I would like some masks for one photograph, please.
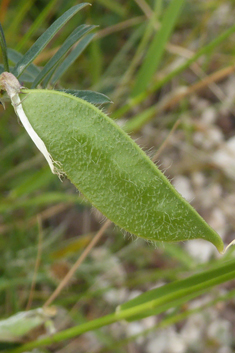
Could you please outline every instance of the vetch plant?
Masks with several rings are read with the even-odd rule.
[[[117,124],[90,102],[85,101],[77,96],[61,91],[42,89],[24,89],[12,73],[3,72],[0,77],[0,91],[6,91],[18,116],[29,135],[46,159],[51,169],[52,173],[67,176],[71,181],[94,206],[113,222],[130,233],[152,242],[157,241],[173,242],[189,240],[199,238],[209,241],[215,245],[219,252],[223,252],[223,243],[220,237],[178,193],[158,168],[140,148]],[[58,62],[72,44],[94,27],[81,25],[71,34],[60,49],[37,76],[32,84],[33,88],[44,79],[48,83],[52,77]],[[12,71],[18,77],[25,71],[39,51],[38,47],[41,42],[41,50],[45,45],[46,31],[42,36],[35,44],[16,65]],[[80,4],[63,15],[66,19],[86,4]],[[5,61],[7,57],[6,47],[2,45]],[[51,27],[55,26],[56,21]]]
[[[186,201],[176,192],[167,179],[131,138],[107,116],[93,105],[69,94],[48,90],[30,90],[22,89],[19,96],[19,85],[15,90],[9,85],[4,72],[0,78],[2,87],[7,90],[15,110],[33,141],[46,158],[53,173],[65,174],[90,202],[112,221],[129,232],[151,241],[179,241],[200,238],[211,241],[221,253],[223,249],[222,240],[206,223]],[[59,170],[55,165],[59,165]]]
[[[213,243],[220,253],[224,252],[224,246],[220,237],[174,188],[165,176],[135,142],[107,115],[100,108],[103,104],[110,103],[110,99],[101,93],[61,88],[57,82],[93,39],[94,35],[91,31],[96,27],[89,25],[79,25],[67,38],[56,53],[42,69],[32,63],[58,31],[80,10],[89,4],[85,3],[74,6],[66,12],[49,27],[24,55],[15,50],[7,48],[3,31],[0,25],[0,43],[2,51],[3,63],[0,67],[0,101],[4,105],[6,100],[10,100],[16,114],[30,137],[45,158],[52,173],[58,175],[61,180],[66,177],[77,187],[90,203],[98,209],[109,219],[123,229],[150,242],[175,242],[200,238]],[[178,255],[187,266],[176,268],[177,274],[166,278],[172,282],[144,293],[133,299],[117,307],[115,312],[102,317],[94,318],[86,322],[86,315],[71,328],[57,332],[53,324],[54,311],[48,313],[47,309],[71,277],[65,277],[77,269],[76,264],[83,261],[94,244],[98,234],[103,232],[111,222],[107,221],[101,228],[46,302],[43,295],[43,307],[27,311],[21,308],[21,312],[0,321],[0,342],[26,342],[24,346],[17,347],[14,352],[23,352],[42,346],[65,340],[124,319],[129,321],[136,320],[166,312],[166,316],[158,322],[157,328],[166,326],[179,321],[192,314],[196,310],[185,307],[187,302],[206,293],[214,287],[233,279],[235,275],[235,260],[226,261],[230,255],[211,263],[209,270],[206,266],[198,267],[188,264],[187,254],[181,247]],[[140,69],[130,100],[112,115],[118,117],[135,103],[144,100],[148,92],[158,88],[187,67],[199,57],[207,53],[234,32],[235,26],[231,28],[197,52],[181,66],[176,68],[159,81],[155,82],[151,78],[162,58],[165,46],[173,30],[180,13],[184,0],[172,0],[164,13],[160,28]],[[131,119],[124,128],[125,131],[137,130],[156,112],[153,106]],[[220,301],[225,301],[234,296],[234,291],[230,291],[215,298],[211,296],[205,306],[211,306]],[[31,334],[41,326],[47,334],[48,323],[50,330],[49,335],[39,339],[37,334],[32,338]],[[36,284],[35,275],[32,284],[27,309],[31,306],[31,300]],[[163,277],[163,271],[154,268],[154,279]],[[194,274],[186,277],[183,271],[196,270]],[[77,293],[81,291],[80,282],[74,291],[77,303]],[[36,258],[35,273],[37,274],[40,255]],[[92,291],[82,292],[83,298]],[[0,287],[5,289],[5,277]],[[38,255],[42,244],[38,241]],[[95,279],[86,279],[88,285]],[[15,64],[12,68],[9,64],[9,60]],[[81,274],[88,278],[86,270]],[[44,280],[43,276],[39,280],[39,285]],[[152,57],[158,58],[154,64]],[[171,246],[176,247],[168,244],[164,252]],[[175,311],[167,312],[172,307]],[[143,276],[145,282],[149,280]],[[118,7],[119,12],[123,9]]]

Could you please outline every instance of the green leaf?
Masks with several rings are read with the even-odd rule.
[[[21,77],[21,81],[24,82],[33,82],[34,78],[27,72],[24,72]],[[0,65],[0,74],[5,71],[3,65]],[[14,67],[10,66],[10,73],[11,71],[13,68]]]
[[[74,44],[75,43],[84,35],[88,32],[95,28],[97,26],[89,25],[81,25],[75,29],[65,41],[58,51],[56,53],[49,61],[41,71],[33,83],[32,88],[35,88],[48,74],[60,61],[63,57]]]
[[[21,76],[21,80],[20,81],[24,83],[25,82],[30,83],[34,81],[34,79],[28,72],[24,72]]]
[[[18,198],[14,199],[10,197],[2,199],[0,199],[0,212],[12,211],[13,210],[25,208],[31,208],[37,206],[41,207],[42,206],[47,206],[51,204],[58,204],[59,202],[68,203],[73,203],[77,205],[82,205],[86,204],[85,200],[81,198],[80,198],[76,195],[72,195],[63,193],[51,192],[46,192],[46,193],[36,196],[29,196],[28,198],[22,197],[24,198]]]
[[[160,30],[156,34],[150,46],[145,58],[144,62],[141,67],[138,73],[135,85],[132,94],[132,98],[142,93],[147,87],[152,80],[152,78],[158,67],[164,53],[165,47],[170,36],[174,28],[177,19],[179,15],[185,0],[172,0],[169,5],[167,9],[163,18]]]
[[[87,102],[91,103],[95,105],[99,105],[112,103],[112,102],[109,97],[101,93],[91,91],[87,90],[71,90],[67,89],[69,90],[57,90],[68,94],[69,94],[87,101]]]
[[[3,29],[1,23],[0,24],[0,45],[3,59],[4,71],[10,72],[9,71],[9,65],[7,53],[7,49],[5,37]]]
[[[101,80],[101,74],[103,70],[103,53],[101,47],[101,41],[99,40],[95,40],[97,41],[93,41],[89,49],[89,74],[92,86],[98,85]]]
[[[52,175],[49,171],[48,169],[43,168],[23,180],[23,182],[19,183],[16,188],[12,189],[10,193],[9,194],[9,198],[16,199],[22,196],[23,195],[27,195],[40,188],[48,184],[52,179]]]
[[[197,294],[197,291],[206,290],[210,284],[211,279],[216,279],[218,284],[220,283],[220,279],[223,275],[235,270],[234,264],[234,260],[227,263],[218,266],[217,268],[205,271],[201,272],[203,273],[196,274],[185,279],[176,281],[158,288],[148,291],[129,301],[121,305],[117,310],[126,310],[132,308],[137,307],[143,304],[149,303],[155,300],[165,300],[170,295],[173,300],[177,298],[183,298],[188,292]],[[148,310],[138,315],[133,316],[130,321],[137,320],[150,316],[159,314],[159,308],[155,310]]]
[[[85,38],[81,39],[81,40],[77,45],[71,52],[58,68],[57,68],[51,81],[52,86],[54,85],[65,72],[73,63],[80,55],[88,45],[91,41],[95,35],[95,34],[91,33],[93,34],[88,34]]]
[[[0,320],[0,342],[21,342],[24,336],[28,335],[32,331],[36,328],[45,325],[50,322],[50,315],[48,315],[47,311],[41,308],[28,311],[20,312],[4,320]]]
[[[137,96],[131,99],[129,99],[127,104],[120,108],[114,113],[112,114],[112,118],[115,119],[121,118],[125,114],[131,109],[135,107],[146,99],[149,95],[151,93],[155,92],[175,77],[185,70],[192,64],[198,60],[201,56],[211,54],[214,49],[222,43],[230,36],[234,33],[235,29],[235,24],[225,31],[220,35],[203,47],[200,48],[192,57],[187,60],[182,64],[174,69],[166,75],[161,79],[154,83],[146,90]],[[133,122],[135,125],[134,118],[133,117]],[[138,126],[140,130],[141,125]],[[144,121],[142,119],[142,124]],[[137,130],[137,125],[135,129]]]
[[[193,208],[173,187],[168,180],[133,140],[117,125],[107,116],[92,104],[71,95],[57,91],[43,90],[23,90],[27,95],[22,103],[25,113],[33,128],[45,144],[54,161],[60,165],[62,170],[87,199],[109,219],[122,228],[131,233],[151,241],[160,241],[173,242],[201,238],[212,242],[221,253],[223,249],[223,242],[219,236],[199,215]]]
[[[10,60],[15,64],[17,64],[21,59],[22,61],[23,56],[22,54],[15,50],[10,48],[8,48],[8,54],[9,60]],[[41,69],[32,63],[26,68],[28,69],[24,70],[28,73],[27,74],[31,75],[32,79],[35,79],[39,73],[40,73]]]
[[[19,77],[22,73],[29,65],[38,55],[55,35],[68,21],[71,18],[80,10],[84,7],[90,4],[86,3],[81,3],[81,4],[74,6],[70,9],[67,11],[48,28],[38,39],[27,52],[22,59],[18,62],[13,71],[13,74],[17,77]]]
[[[182,303],[186,303],[191,298],[201,295],[205,289],[212,288],[217,285],[228,281],[234,279],[235,273],[235,263],[234,260],[221,265],[216,270],[206,271],[207,279],[201,283],[197,282],[194,286],[190,286],[181,290],[176,291],[172,293],[168,291],[159,298],[155,298],[124,310],[124,305],[122,305],[121,309],[117,310],[115,314],[111,314],[79,325],[54,334],[52,337],[48,337],[28,343],[20,347],[10,351],[9,353],[19,353],[31,350],[36,347],[40,347],[75,337],[82,334],[111,324],[125,319],[130,319],[135,316],[143,314],[152,310],[152,313],[157,309],[159,313],[174,307],[174,305],[182,305]],[[192,282],[195,276],[187,278],[189,282]],[[175,281],[171,286],[175,287]]]

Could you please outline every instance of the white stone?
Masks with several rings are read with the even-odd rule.
[[[212,254],[214,254],[216,250],[214,246],[209,242],[201,239],[193,239],[195,240],[191,240],[185,243],[185,247],[186,249],[193,258],[199,263],[203,263],[207,262],[211,258]]]
[[[103,295],[104,299],[110,304],[118,305],[121,304],[126,301],[128,294],[128,292],[126,288],[122,288],[118,289],[111,289],[105,293]]]
[[[207,295],[209,296],[204,296],[193,300],[188,303],[189,310],[190,309],[194,309],[199,308],[211,301],[211,296]]]
[[[222,346],[224,347],[219,348],[217,352],[218,353],[233,353],[232,349],[231,348],[227,346]]]
[[[175,177],[172,183],[178,192],[189,202],[190,202],[194,199],[195,195],[192,188],[189,178],[186,177],[181,175],[179,175]]]
[[[128,296],[128,300],[127,298],[128,301],[133,299],[137,297],[143,293],[142,291],[138,290],[134,290],[130,292]]]
[[[214,208],[208,221],[208,222],[213,229],[220,235],[223,240],[224,238],[226,233],[227,227],[227,221],[225,216],[223,212],[218,208]]]
[[[218,127],[214,126],[210,126],[209,128],[205,126],[203,131],[198,131],[194,133],[193,138],[195,144],[201,149],[210,150],[216,147],[222,143],[223,141],[223,136],[222,132]]]
[[[201,188],[204,187],[205,183],[206,183],[206,179],[203,173],[199,172],[193,172],[191,175],[193,185],[197,188]]]
[[[154,338],[150,340],[146,347],[146,353],[182,353],[186,352],[186,347],[185,343],[180,334],[179,334],[175,331],[174,327],[170,327],[164,330],[158,331],[157,332]]]
[[[232,342],[232,331],[231,333],[232,326],[230,322],[221,318],[220,318],[216,320],[210,323],[210,324],[207,331],[208,335],[209,338],[213,338],[214,339],[221,344],[230,345]]]
[[[140,321],[136,321],[128,323],[128,324],[126,328],[126,333],[128,337],[129,337],[140,334],[145,330],[143,323]]]
[[[200,353],[200,348],[202,348],[202,339],[206,324],[204,316],[201,314],[195,314],[188,319],[185,324],[181,331],[181,336],[188,348],[189,347],[193,347],[198,346],[199,350],[198,350]]]
[[[208,125],[211,125],[215,123],[217,118],[217,113],[215,108],[210,106],[206,108],[203,112],[201,116],[201,118],[202,122]]]
[[[156,316],[152,316],[145,318],[141,320],[146,330],[147,329],[148,329],[154,326],[155,324],[156,326]]]
[[[226,25],[228,25],[231,23],[233,23],[233,12],[231,6],[232,5],[228,2],[224,2],[226,3],[221,3],[221,5],[216,8],[216,9],[211,17],[208,22],[209,26],[213,28],[214,26],[218,27]]]
[[[153,339],[149,340],[149,341],[146,346],[146,353],[166,353],[167,343],[167,337],[166,339],[165,335],[157,335],[157,337]]]
[[[111,283],[118,283],[122,284],[126,276],[126,273],[124,268],[119,258],[116,256],[110,253],[107,248],[102,247],[98,247],[94,249],[93,250],[91,254],[92,258],[94,259],[96,264],[96,268],[99,268],[103,273],[102,278],[107,281]]]
[[[232,179],[234,180],[235,178],[235,137],[232,137],[225,143],[213,154],[211,159],[214,164],[223,170],[224,173]]]
[[[224,85],[224,89],[226,97],[226,101],[230,103],[231,101],[231,104],[234,100],[235,96],[234,88],[235,82],[235,75],[233,74],[227,78],[227,79]]]
[[[198,146],[202,146],[204,139],[204,134],[200,131],[196,131],[193,135],[193,139],[194,143]]]

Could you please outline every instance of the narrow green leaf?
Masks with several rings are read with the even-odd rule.
[[[21,82],[33,82],[34,80],[34,79],[28,72],[24,72],[21,77]],[[5,71],[3,65],[0,65],[0,74]],[[14,67],[10,66],[10,73],[11,71],[12,70],[14,69],[12,68]]]
[[[147,24],[143,23],[137,28],[136,28],[120,49],[119,52],[115,53],[115,57],[114,58],[106,69],[101,78],[101,82],[99,82],[99,87],[106,84],[106,81],[108,81],[108,85],[111,77],[119,76],[120,74],[120,63],[126,63],[129,59],[131,50],[134,50],[142,37],[145,29],[146,25]]]
[[[144,123],[148,122],[151,118],[152,116],[156,116],[157,114],[157,112],[156,105],[152,105],[154,106],[151,106],[142,111],[133,118],[129,119],[126,123],[124,127],[123,127],[126,132],[131,133],[135,132],[138,128],[144,121]]]
[[[23,83],[31,83],[35,80],[34,79],[28,72],[24,72],[21,76],[20,81]]]
[[[34,81],[34,79],[28,72],[24,72],[21,77],[21,82],[24,82],[22,83],[27,82],[28,84],[28,82],[30,83]],[[0,65],[0,74],[5,71],[3,65]],[[10,73],[11,71],[12,70],[14,69],[12,68],[14,67],[10,66]]]
[[[34,77],[32,77],[32,75],[27,71],[23,73],[21,77],[21,81],[24,82],[32,82],[34,81]],[[0,65],[0,74],[5,71],[3,65]],[[14,67],[10,66],[10,72],[14,69],[12,68]]]
[[[23,56],[22,54],[15,50],[10,48],[8,48],[8,54],[9,60],[16,64],[21,60],[22,60]],[[31,75],[32,78],[36,78],[39,73],[40,73],[41,69],[32,63],[27,67],[27,69],[26,70],[29,75]]]
[[[150,46],[145,58],[144,62],[141,67],[138,73],[135,85],[132,94],[132,98],[138,95],[144,91],[152,80],[152,78],[158,67],[164,53],[165,47],[170,36],[173,30],[178,17],[185,1],[186,0],[172,0],[169,5],[166,11],[162,21],[161,28],[155,36]]]
[[[35,88],[48,74],[55,66],[57,66],[63,57],[74,44],[83,36],[90,31],[96,27],[97,26],[89,25],[81,25],[75,29],[65,41],[58,51],[56,53],[49,61],[41,71],[33,83],[32,88]]]
[[[131,99],[129,99],[128,103],[116,111],[112,116],[113,119],[117,119],[120,118],[132,108],[139,104],[147,98],[149,94],[155,92],[167,83],[176,76],[188,68],[192,64],[198,60],[201,56],[210,54],[213,50],[227,39],[230,35],[234,33],[235,29],[235,25],[233,25],[213,40],[208,44],[198,50],[191,58],[187,60],[181,65],[176,68],[160,80],[154,83],[146,90],[141,93],[137,96]]]
[[[2,56],[3,57],[3,61],[4,71],[10,72],[9,71],[9,65],[7,53],[7,47],[4,33],[1,23],[0,24],[0,44]]]
[[[25,208],[40,207],[44,207],[53,204],[57,204],[60,202],[79,205],[82,204],[86,204],[85,200],[81,198],[80,198],[76,195],[67,194],[60,192],[62,193],[52,192],[49,192],[36,196],[26,198],[22,198],[20,200],[17,196],[17,199],[7,198],[1,199],[0,206],[0,212],[7,212],[15,210]]]
[[[46,88],[49,84],[53,85],[54,80],[52,80],[52,78],[54,74],[57,70],[58,73],[58,66],[60,65],[61,61],[63,65],[63,60],[65,55],[60,59],[62,60],[59,60],[55,66],[47,75],[44,80],[42,84],[42,88]],[[34,88],[33,86],[32,88]],[[80,41],[79,42],[80,44]]]
[[[91,103],[95,105],[109,104],[112,103],[112,102],[109,97],[101,93],[91,91],[87,90],[57,90],[68,94],[69,94],[87,101],[87,102]]]
[[[34,78],[27,72],[26,72],[22,74],[21,79],[22,82],[33,82]],[[0,74],[5,71],[3,65],[0,65]],[[10,73],[11,71],[13,68],[14,67],[10,66]]]
[[[111,352],[115,349],[123,346],[130,342],[135,341],[140,337],[144,337],[155,331],[168,327],[180,322],[197,313],[202,313],[206,309],[210,307],[215,305],[220,302],[227,302],[235,297],[235,289],[224,295],[214,297],[214,294],[211,300],[206,302],[206,303],[196,307],[192,309],[181,310],[175,310],[168,313],[160,320],[159,320],[157,324],[138,333],[130,336],[121,340],[116,341],[112,342],[112,344],[108,346]],[[177,308],[182,309],[182,303]],[[187,297],[189,298],[194,296],[192,295]],[[186,301],[183,302],[186,303]]]
[[[52,86],[54,85],[72,64],[80,55],[88,45],[94,37],[96,35],[92,33],[93,34],[88,34],[85,38],[81,39],[77,45],[71,52],[58,68],[57,68],[51,81]]]
[[[103,64],[104,62],[103,53],[101,49],[101,41],[99,40],[95,40],[97,41],[93,41],[89,49],[89,74],[91,82],[91,85],[94,86],[98,84],[101,80],[101,74],[103,70]]]
[[[196,291],[198,296],[206,289],[211,288],[217,285],[233,279],[235,275],[235,261],[233,260],[225,264],[220,266],[217,273],[210,271],[207,272],[208,277],[206,282],[198,283],[194,286],[190,286],[172,294],[168,292],[160,298],[154,299],[124,310],[123,305],[115,314],[111,314],[79,325],[57,333],[51,337],[47,337],[33,342],[28,343],[18,348],[12,350],[8,353],[19,353],[31,350],[36,347],[40,347],[75,337],[82,334],[108,325],[121,320],[126,319],[126,320],[138,314],[139,315],[158,307],[159,312],[161,307],[167,308],[174,307],[174,303],[179,304],[181,297],[186,302],[191,297],[196,297]],[[188,279],[191,281],[193,276]],[[165,304],[169,302],[169,306]]]
[[[231,271],[235,271],[234,260],[233,260],[228,263],[223,264],[214,269],[208,270],[198,274],[196,274],[185,279],[176,281],[158,288],[148,291],[129,301],[121,305],[118,310],[125,310],[136,307],[140,305],[145,304],[154,300],[166,297],[170,294],[176,298],[178,295],[178,291],[183,296],[191,288],[192,293],[194,287],[196,293],[196,287],[200,284],[200,290],[204,290],[208,289],[207,284],[211,279],[217,278],[219,284],[219,278],[225,274]],[[150,316],[158,314],[158,311],[150,310],[145,312],[131,318],[131,321],[141,319]]]
[[[24,196],[28,195],[34,191],[39,189],[39,188],[49,184],[52,179],[52,175],[49,171],[48,168],[42,168],[34,173],[34,174],[27,177],[18,185],[14,189],[13,188],[9,194],[9,198],[15,199],[24,195]]]
[[[27,52],[22,59],[18,62],[13,71],[13,74],[17,77],[19,77],[22,73],[29,65],[38,55],[55,35],[69,20],[71,18],[80,10],[84,7],[90,4],[86,3],[81,3],[81,4],[74,6],[70,9],[67,11],[48,28],[38,39]]]
[[[107,116],[93,105],[76,97],[58,91],[42,90],[23,90],[27,95],[22,104],[26,115],[34,129],[46,146],[54,161],[61,165],[61,169],[89,201],[96,207],[108,218],[121,227],[131,233],[151,241],[162,241],[173,242],[201,238],[212,242],[221,253],[223,249],[223,242],[219,236],[176,191],[167,179],[132,139]]]

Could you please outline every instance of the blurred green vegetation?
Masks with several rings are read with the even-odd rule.
[[[98,25],[94,39],[82,54],[65,73],[55,87],[59,89],[87,89],[101,92],[109,96],[114,103],[103,108],[111,117],[116,118],[133,137],[138,139],[144,148],[157,150],[170,132],[177,120],[182,117],[178,129],[190,147],[193,143],[193,133],[199,129],[193,118],[198,114],[190,99],[195,94],[217,110],[222,103],[220,98],[212,92],[206,81],[210,75],[234,64],[234,50],[235,27],[232,19],[235,12],[234,1],[213,0],[199,1],[132,0],[128,1],[94,0],[91,7],[87,7],[75,15],[60,31],[33,63],[42,68],[74,29],[81,24]],[[42,238],[42,251],[31,308],[41,307],[82,252],[103,221],[102,216],[95,212],[67,180],[62,183],[54,176],[18,121],[11,107],[7,103],[7,109],[0,108],[0,287],[0,317],[4,318],[26,309],[38,250],[39,233]],[[55,301],[56,305],[66,308],[76,326],[114,311],[117,305],[107,303],[105,295],[114,289],[126,289],[129,294],[135,290],[144,291],[161,282],[167,283],[218,265],[219,261],[212,255],[210,261],[200,264],[190,255],[181,244],[170,244],[151,246],[141,240],[135,242],[130,236],[124,236],[121,230],[114,227],[107,230],[96,249],[79,268],[70,284]],[[6,36],[7,46],[24,54],[41,34],[61,15],[77,2],[73,0],[23,0],[19,1],[1,0],[0,5],[0,19]],[[181,164],[173,161],[168,174],[171,179],[178,173],[190,176],[194,169],[206,174],[210,183],[219,180],[225,193],[229,193],[235,186],[209,162],[187,166],[184,158]],[[96,337],[102,347],[95,352],[107,351],[105,347],[111,347],[110,352],[128,352],[128,343],[132,339],[124,340],[121,346],[115,345],[115,335],[107,331],[96,330]],[[233,135],[235,130],[234,117],[231,113],[231,128],[223,131],[225,139]],[[175,318],[184,319],[185,306],[179,305],[174,312]],[[205,79],[205,85],[199,90],[190,90],[190,86]],[[234,253],[232,248],[219,263],[233,259]],[[234,221],[226,233],[228,243],[234,231]],[[169,325],[177,321],[174,317],[162,317]],[[221,10],[225,3],[229,10],[223,17]],[[187,93],[181,98],[179,91],[183,86]],[[225,297],[221,300],[229,302],[234,296],[234,292],[229,298]],[[203,214],[200,204],[194,203],[198,211]],[[215,289],[213,300],[220,294]]]

